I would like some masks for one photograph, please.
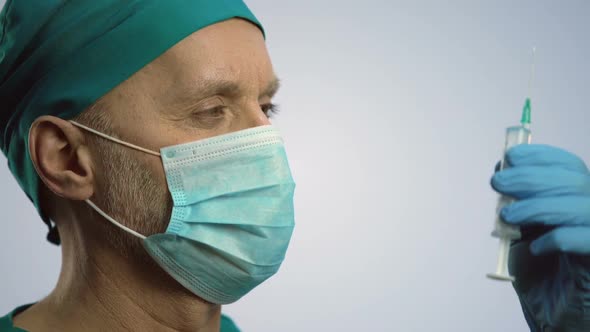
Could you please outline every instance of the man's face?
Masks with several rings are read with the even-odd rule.
[[[95,128],[128,142],[155,151],[163,147],[202,139],[252,127],[269,124],[271,100],[278,87],[261,31],[251,23],[238,19],[233,19],[207,27],[192,34],[103,97],[97,107],[101,113],[100,118],[107,120],[87,124],[105,128]],[[92,153],[95,175],[95,186],[93,200],[120,223],[145,235],[163,232],[168,224],[172,204],[160,158],[127,148],[90,134],[85,134]],[[109,234],[123,248],[126,240],[119,234]],[[86,115],[82,114],[80,118],[83,123]]]

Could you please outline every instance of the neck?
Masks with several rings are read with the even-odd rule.
[[[143,252],[137,254],[123,255],[116,250],[105,246],[92,239],[101,238],[94,232],[89,232],[95,236],[89,236],[78,230],[62,229],[58,229],[62,237],[62,268],[56,288],[49,296],[17,317],[15,325],[33,330],[88,331],[197,331],[202,332],[219,331],[221,307],[202,300],[185,289],[162,270]],[[40,322],[44,328],[35,328],[31,325],[36,321]],[[130,238],[129,241],[136,241],[138,251],[142,250],[139,240]]]

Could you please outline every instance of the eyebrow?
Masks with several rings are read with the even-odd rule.
[[[280,79],[275,76],[274,77],[264,90],[262,92],[259,97],[268,97],[272,98],[277,93],[280,88],[281,84],[280,83]]]
[[[195,98],[200,99],[215,95],[236,96],[243,90],[235,81],[221,80],[208,80],[196,87],[191,88],[187,87],[181,89],[177,92],[178,99],[176,100],[190,99],[194,100]],[[280,80],[275,76],[267,85],[260,94],[258,98],[267,97],[272,98],[278,91],[280,87]]]

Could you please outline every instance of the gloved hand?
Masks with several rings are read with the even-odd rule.
[[[513,243],[510,257],[509,268],[510,272],[516,279],[514,286],[519,297],[527,321],[532,331],[590,331],[590,173],[584,162],[576,156],[564,150],[544,145],[518,145],[509,150],[506,157],[509,168],[496,173],[492,178],[492,187],[499,193],[514,197],[517,201],[503,208],[501,212],[502,219],[508,223],[521,226],[522,239]]]

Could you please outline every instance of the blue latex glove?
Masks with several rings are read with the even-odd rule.
[[[516,279],[514,286],[517,292],[528,323],[532,331],[590,331],[590,173],[584,162],[576,156],[564,150],[544,145],[519,145],[507,151],[507,162],[511,167],[495,174],[492,179],[492,187],[501,194],[515,197],[517,201],[503,208],[500,215],[506,222],[521,226],[522,239],[513,243],[510,257],[509,270]]]

